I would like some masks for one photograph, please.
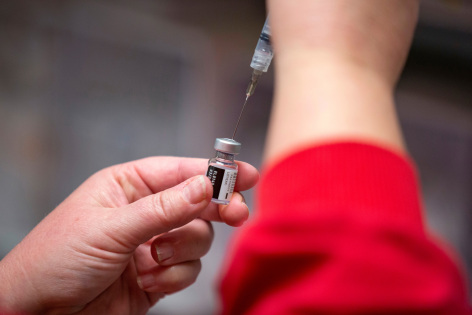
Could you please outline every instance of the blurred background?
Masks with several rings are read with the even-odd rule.
[[[0,198],[0,258],[5,255],[47,214],[92,173],[107,166],[153,155],[191,156],[209,158],[214,154],[213,147],[215,137],[230,137],[240,110],[251,71],[249,63],[265,18],[265,5],[263,0],[198,0],[100,0],[62,1],[4,0],[0,5]],[[419,167],[428,219],[433,231],[450,242],[461,256],[470,275],[472,270],[472,149],[472,4],[468,1],[423,0],[419,25],[410,56],[396,94],[399,112],[409,149]],[[167,297],[151,310],[149,314],[211,314],[218,306],[216,288],[218,273],[233,229],[215,223],[216,238],[211,251],[203,260],[203,268],[196,284],[183,292]],[[237,138],[244,145],[240,159],[260,167],[273,89],[273,71],[262,80],[243,117]],[[254,202],[251,191],[246,194],[250,207]]]

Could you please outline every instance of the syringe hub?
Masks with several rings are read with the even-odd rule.
[[[247,88],[246,93],[247,98],[249,98],[254,92],[257,85],[259,79],[263,72],[263,71],[258,70],[254,70],[252,74],[251,79]]]

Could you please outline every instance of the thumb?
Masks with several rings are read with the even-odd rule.
[[[133,249],[152,238],[154,236],[184,225],[196,218],[208,205],[211,199],[212,193],[212,184],[206,176],[200,175],[191,178],[176,186],[158,193],[148,196],[117,210],[114,215],[116,222],[110,222],[112,226],[114,236],[117,241],[128,246]]]

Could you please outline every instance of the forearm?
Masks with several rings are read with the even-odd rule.
[[[338,56],[332,56],[321,53],[317,56],[313,54],[309,56],[294,53],[290,55],[284,55],[282,60],[278,60],[278,72],[283,75],[277,76],[277,86],[266,151],[266,159],[271,159],[278,156],[309,144],[344,139],[365,141],[378,144],[400,150],[405,149],[395,111],[391,87],[375,73],[343,59]],[[305,60],[301,66],[299,60]]]
[[[405,150],[395,111],[393,99],[393,90],[406,58],[413,33],[418,9],[418,2],[414,0],[395,0],[383,1],[361,0],[353,2],[348,0],[324,1],[296,0],[298,1],[268,0],[273,36],[273,42],[276,54],[276,90],[266,150],[266,160],[271,160],[307,144],[344,139],[366,141],[399,150]]]

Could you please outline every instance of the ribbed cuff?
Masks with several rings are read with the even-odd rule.
[[[294,153],[263,171],[262,179],[258,190],[259,214],[264,216],[282,214],[287,216],[287,211],[308,211],[316,213],[336,209],[342,212],[346,211],[355,215],[373,217],[398,223],[422,227],[422,217],[416,173],[411,161],[395,152],[369,144],[350,142],[341,142],[311,147]]]

